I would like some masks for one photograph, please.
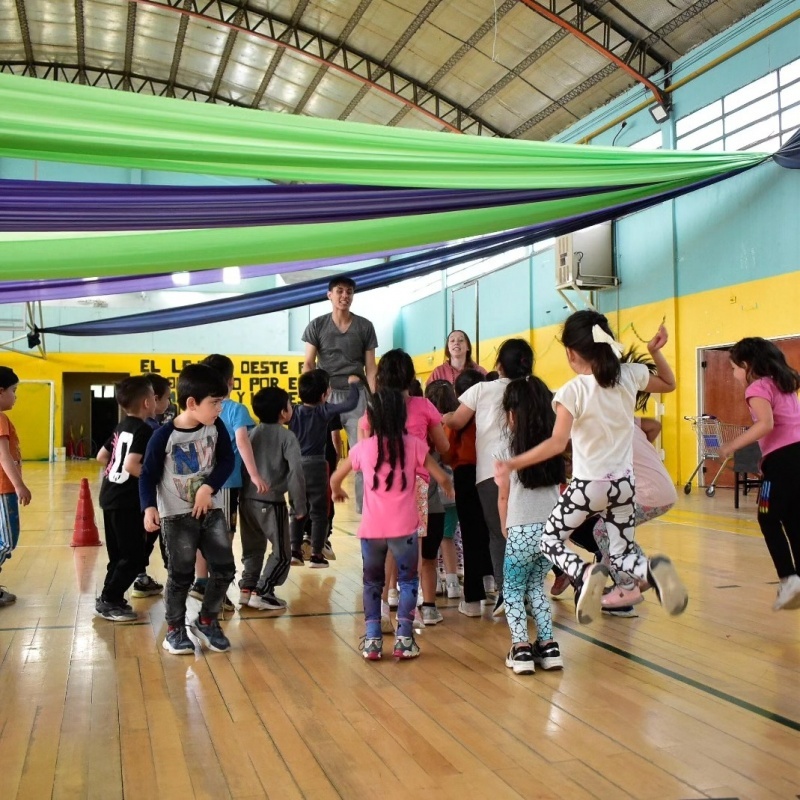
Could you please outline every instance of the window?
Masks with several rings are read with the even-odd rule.
[[[771,73],[676,121],[677,150],[773,151],[788,140],[800,123],[800,59]]]

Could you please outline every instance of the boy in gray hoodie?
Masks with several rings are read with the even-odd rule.
[[[270,488],[266,494],[258,494],[257,488],[245,473],[240,498],[240,518],[243,572],[240,582],[240,606],[263,610],[281,610],[287,607],[287,602],[275,596],[275,589],[284,583],[290,570],[291,554],[289,519],[285,493],[289,492],[296,515],[301,518],[306,515],[306,490],[300,448],[297,437],[283,426],[292,418],[292,407],[288,393],[277,387],[265,387],[253,397],[252,408],[260,423],[249,434],[257,469]],[[272,548],[265,565],[264,558],[268,542]]]

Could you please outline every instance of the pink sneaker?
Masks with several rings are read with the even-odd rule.
[[[644,599],[638,586],[635,585],[633,588],[627,589],[616,586],[612,588],[609,592],[603,595],[601,602],[603,609],[611,609],[632,606],[641,603]]]

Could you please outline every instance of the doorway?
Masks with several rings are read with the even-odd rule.
[[[717,417],[721,422],[750,427],[752,422],[744,396],[744,387],[734,380],[728,355],[729,346],[700,349],[699,354],[701,382],[700,403],[700,414],[708,414]],[[784,354],[790,366],[800,372],[800,336],[772,340]],[[719,460],[706,459],[700,473],[702,486],[705,482],[702,477],[715,475],[720,465]],[[721,474],[716,486],[734,487],[734,476],[732,470],[726,470]]]
[[[114,395],[114,385],[123,379],[129,377],[129,373],[97,373],[65,372],[63,376],[63,439],[69,458],[93,458],[115,428],[120,416]]]

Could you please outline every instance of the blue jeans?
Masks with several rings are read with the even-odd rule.
[[[358,421],[365,413],[367,400],[366,389],[363,383],[359,385],[359,399],[358,404],[354,410],[340,414],[340,420],[346,432],[348,441],[348,449],[357,443]],[[363,474],[359,471],[354,475],[355,489],[356,511],[360,514],[362,510],[363,498]],[[344,402],[349,394],[349,388],[343,389],[332,389],[328,402],[335,404]]]
[[[361,545],[363,565],[363,603],[367,638],[382,638],[380,618],[381,614],[381,597],[385,581],[385,561],[388,549],[392,551],[398,567],[399,600],[397,614],[397,636],[410,637],[413,632],[413,619],[416,606],[418,583],[418,563],[419,555],[418,538],[416,532],[408,536],[374,539],[361,538]]]
[[[221,608],[224,596],[235,575],[235,567],[228,525],[222,509],[213,509],[197,520],[189,514],[162,518],[162,528],[168,553],[168,578],[165,590],[165,618],[169,626],[181,626],[185,624],[186,598],[194,580],[196,554],[199,549],[208,563],[209,577],[200,613],[204,618],[216,618]]]

